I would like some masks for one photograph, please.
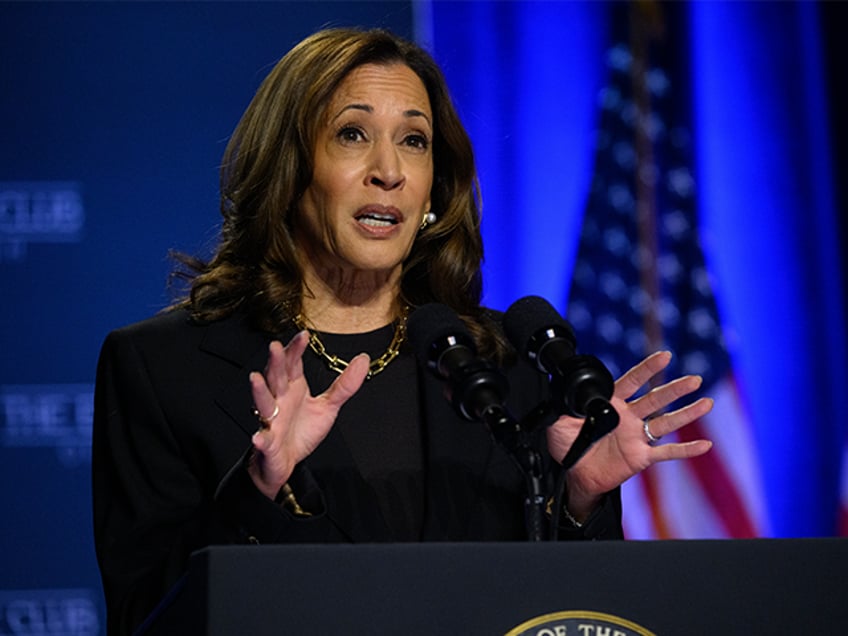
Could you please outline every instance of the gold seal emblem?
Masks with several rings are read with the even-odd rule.
[[[522,623],[505,634],[505,636],[594,636],[598,634],[606,634],[610,636],[656,636],[653,632],[631,621],[613,615],[591,611],[562,611],[539,616]]]

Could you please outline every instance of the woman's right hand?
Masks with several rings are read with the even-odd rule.
[[[284,347],[276,340],[269,345],[269,358],[264,373],[252,372],[250,378],[253,401],[264,425],[252,436],[253,454],[248,466],[248,472],[257,488],[270,499],[274,499],[291,474],[296,464],[311,454],[329,432],[342,405],[362,386],[369,369],[369,358],[366,353],[354,357],[346,368],[325,392],[316,397],[312,396],[303,373],[302,356],[308,344],[309,336],[307,331],[301,331]]]

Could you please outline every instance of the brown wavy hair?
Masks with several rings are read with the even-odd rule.
[[[220,174],[222,226],[220,244],[210,261],[179,254],[176,259],[183,265],[175,274],[190,279],[190,293],[177,305],[187,307],[196,321],[207,322],[224,318],[239,310],[245,312],[252,325],[273,333],[300,311],[304,277],[296,254],[292,230],[298,202],[311,181],[316,133],[328,104],[338,86],[352,70],[365,64],[405,64],[419,76],[427,91],[434,116],[432,209],[439,221],[419,232],[402,271],[400,303],[415,307],[433,301],[451,306],[465,321],[483,353],[501,358],[507,345],[481,305],[483,248],[481,235],[479,188],[471,143],[451,101],[444,77],[432,57],[420,47],[383,30],[327,29],[305,38],[279,61],[261,85],[233,133],[224,154]]]

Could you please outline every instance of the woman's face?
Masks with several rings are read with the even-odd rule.
[[[312,181],[299,203],[300,219],[297,242],[305,251],[304,265],[308,268],[323,268],[390,273],[399,270],[410,250],[424,214],[429,210],[433,171],[433,119],[428,94],[420,78],[404,64],[379,65],[368,64],[356,68],[344,79],[332,97],[317,131]]]

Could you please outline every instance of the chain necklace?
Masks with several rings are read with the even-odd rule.
[[[368,380],[380,373],[387,367],[390,362],[396,358],[406,337],[406,326],[409,307],[404,307],[395,329],[393,337],[386,351],[380,356],[370,362],[368,373],[364,379]],[[349,362],[337,356],[328,353],[317,332],[306,325],[302,315],[298,314],[293,320],[298,329],[309,331],[309,345],[313,352],[323,359],[331,370],[340,374],[349,366]]]

